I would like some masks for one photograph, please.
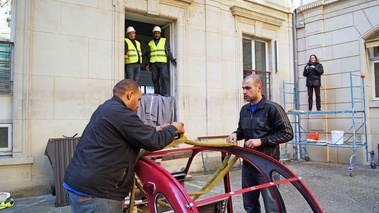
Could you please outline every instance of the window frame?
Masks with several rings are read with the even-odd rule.
[[[379,78],[379,76],[377,76],[376,76],[375,64],[379,64],[379,58],[375,60],[372,60],[371,62],[373,77],[373,79],[372,79],[374,87],[372,87],[373,99],[372,97],[373,101],[379,101],[379,94],[376,94],[377,87],[379,87],[379,80],[377,82],[376,79],[378,77]],[[379,75],[379,72],[378,73]]]
[[[374,46],[376,47],[369,48],[369,52],[371,67],[373,79],[372,77],[372,86],[373,84],[372,91],[372,100],[377,102],[378,100],[379,102],[379,94],[376,94],[376,90],[378,86],[379,88],[379,79],[376,83],[376,79],[377,77],[379,78],[379,76],[377,76],[376,77],[375,70],[375,64],[379,64],[379,54],[375,56],[374,52],[375,50],[379,53],[379,47],[379,46]],[[379,72],[378,73],[379,75]]]
[[[5,45],[4,48],[10,48],[6,51],[2,50],[2,47],[0,50],[0,64],[9,66],[7,68],[9,71],[7,78],[0,78],[0,94],[3,95],[12,94],[13,92],[13,78],[12,80],[13,74],[12,64],[13,54],[13,50],[14,44],[13,42],[1,41],[0,42],[0,46]]]
[[[250,40],[251,42],[250,51],[251,49],[251,67],[244,67],[245,63],[244,62],[245,58],[243,57],[242,61],[243,71],[243,78],[246,77],[244,73],[251,72],[251,74],[256,74],[261,76],[265,88],[262,92],[262,93],[267,99],[271,99],[271,76],[272,72],[268,71],[269,64],[268,64],[270,52],[268,50],[268,42],[264,40],[257,38],[245,36],[243,36],[242,39],[242,55],[244,55],[244,40]],[[265,62],[264,67],[265,65],[266,70],[262,70],[256,69],[256,54],[255,46],[256,42],[264,43],[265,53]]]
[[[163,192],[159,192],[155,195],[154,200],[154,208],[155,212],[160,213],[161,213],[159,206],[160,206],[158,199],[160,198],[160,196],[165,199],[165,202],[166,200],[169,206],[169,208],[170,208],[172,209],[164,212],[172,212],[173,210],[173,209],[172,205]]]
[[[0,155],[11,155],[12,149],[12,142],[11,144],[12,138],[12,124],[8,123],[0,123],[0,128],[2,128],[7,127],[8,129],[8,143],[7,141],[8,146],[6,147],[0,147]]]

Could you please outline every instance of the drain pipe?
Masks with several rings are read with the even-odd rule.
[[[293,53],[294,61],[293,59],[294,73],[294,107],[297,111],[298,110],[300,109],[299,102],[298,80],[298,67],[297,48],[297,31],[296,27],[297,17],[297,9],[295,9],[292,16],[293,20],[292,26],[293,28]]]
[[[294,61],[293,59],[294,73],[294,97],[293,95],[294,101],[294,107],[297,111],[298,110],[300,109],[299,105],[299,101],[298,80],[298,68],[297,47],[297,31],[296,27],[297,19],[297,10],[295,9],[292,16],[293,20],[292,26],[293,28],[293,53]],[[299,125],[294,124],[295,132],[294,130],[295,136],[295,142],[299,142],[300,140],[300,130]],[[296,159],[300,159],[301,157],[301,152],[299,143],[297,143],[296,148],[297,152],[296,155]],[[298,114],[297,117],[295,114],[294,119],[297,124],[300,122]]]

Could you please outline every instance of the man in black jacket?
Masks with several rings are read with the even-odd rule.
[[[105,102],[96,109],[82,135],[72,159],[66,170],[64,181],[64,186],[67,190],[70,202],[71,208],[73,212],[97,212],[101,213],[110,212],[122,212],[122,202],[131,189],[134,179],[134,166],[140,149],[151,151],[162,149],[173,141],[176,133],[184,133],[184,124],[180,122],[175,122],[156,127],[152,127],[144,124],[135,113],[139,105],[139,101],[142,97],[142,93],[138,84],[134,81],[130,79],[124,79],[117,83],[113,89],[113,97]]]
[[[236,143],[237,140],[245,139],[244,147],[250,149],[254,149],[273,157],[278,160],[280,157],[279,144],[287,142],[293,139],[293,130],[289,120],[282,107],[277,103],[267,100],[262,94],[262,80],[258,75],[252,74],[243,79],[242,87],[245,100],[250,102],[243,106],[240,112],[240,116],[237,130],[232,133],[227,139],[228,142]],[[259,197],[261,192],[266,212],[278,212],[278,207],[271,191],[268,187],[262,189],[249,192],[243,194],[243,201],[244,207],[247,213],[252,213],[261,212]],[[242,187],[246,188],[268,182],[256,168],[247,163],[243,163],[242,170]]]

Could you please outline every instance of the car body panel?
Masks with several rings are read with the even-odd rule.
[[[170,204],[173,212],[179,213],[200,212],[211,212],[210,210],[202,211],[206,205],[210,206],[220,201],[227,201],[225,208],[231,213],[233,212],[233,202],[232,197],[252,190],[268,187],[272,190],[276,199],[280,212],[286,212],[285,204],[276,185],[290,183],[296,188],[307,202],[313,212],[324,212],[310,191],[305,185],[302,180],[293,173],[290,169],[274,158],[252,149],[248,149],[237,146],[219,147],[195,146],[191,147],[166,149],[160,151],[144,154],[137,162],[135,169],[136,175],[143,186],[155,185],[155,191],[146,192],[150,212],[158,212],[155,201],[156,197],[163,195]],[[202,151],[220,152],[223,158],[228,154],[242,158],[244,163],[248,163],[256,167],[261,174],[267,179],[267,183],[260,185],[238,190],[231,191],[230,182],[228,173],[223,177],[224,183],[224,189],[225,193],[197,200],[192,200],[188,193],[183,185],[186,180],[176,178],[181,175],[187,175],[190,169],[191,164],[195,156]],[[175,156],[184,156],[184,152],[190,153],[185,167],[181,172],[171,173],[158,163],[156,161],[157,159],[169,158],[175,159]],[[275,181],[272,177],[273,171],[279,173],[282,177],[280,181]]]

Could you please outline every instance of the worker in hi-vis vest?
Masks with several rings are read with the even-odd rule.
[[[140,66],[142,63],[142,55],[141,46],[140,42],[135,39],[136,35],[136,31],[133,27],[129,26],[126,32],[127,38],[125,38],[125,52],[124,56],[125,60],[125,78],[135,80],[133,81],[138,82],[139,77],[140,73]]]
[[[169,73],[167,64],[168,60],[176,67],[176,59],[173,58],[171,51],[168,44],[167,45],[166,38],[161,38],[161,29],[159,26],[155,26],[152,31],[155,38],[148,43],[149,49],[149,62],[145,69],[151,70],[152,74],[152,80],[154,88],[154,94],[159,94],[163,96],[167,96],[167,86],[169,86]]]

